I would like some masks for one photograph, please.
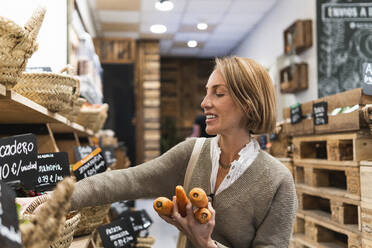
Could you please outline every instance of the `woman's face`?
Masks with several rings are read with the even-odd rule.
[[[234,102],[227,88],[226,83],[223,78],[219,71],[215,70],[210,76],[206,86],[206,95],[202,101],[201,106],[204,110],[204,114],[206,115],[206,132],[211,135],[216,134],[227,134],[239,129],[244,129],[242,123],[242,119],[244,114],[240,107]]]

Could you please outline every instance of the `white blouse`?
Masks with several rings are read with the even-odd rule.
[[[251,141],[242,148],[239,153],[239,159],[232,162],[230,169],[228,173],[223,180],[218,189],[217,192],[214,192],[215,195],[221,192],[227,188],[235,182],[246,170],[252,163],[256,158],[260,150],[259,143],[253,138],[251,138]],[[220,147],[218,145],[219,135],[215,136],[217,137],[212,138],[211,143],[211,147],[210,152],[212,164],[212,169],[210,181],[212,193],[214,191],[216,183],[217,175],[219,167],[219,162],[221,151]]]

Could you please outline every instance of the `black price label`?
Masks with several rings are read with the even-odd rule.
[[[372,84],[372,63],[363,63],[363,76],[362,74],[363,78],[363,82],[367,84]]]
[[[15,194],[13,190],[8,186],[4,183],[0,181],[0,247],[13,248],[21,248],[21,235],[19,229],[17,210],[15,202]]]
[[[130,206],[128,201],[119,201],[121,202],[116,202],[112,204],[111,203],[110,210],[111,218],[113,219],[117,219],[121,217],[123,214],[129,211],[130,211]]]
[[[65,152],[60,152],[58,153],[54,153],[40,154],[37,156],[38,160],[37,165],[38,171],[36,187],[37,188],[42,191],[54,189],[57,183],[62,180],[66,177],[70,175],[70,170],[69,165],[68,154]]]
[[[143,211],[132,211],[126,212],[122,214],[122,218],[127,219],[129,219],[132,225],[133,230],[137,233],[148,228],[149,228],[152,223],[152,221],[151,219],[145,210],[141,210]]]
[[[96,148],[94,151],[84,158],[78,162],[73,165],[73,171],[78,181],[87,177],[89,177],[102,172],[106,171],[106,165],[100,148]]]
[[[313,106],[313,111],[314,125],[323,125],[328,124],[328,121],[327,102],[322,101],[324,102],[314,103]]]
[[[91,146],[79,146],[74,148],[75,159],[76,161],[80,161],[81,160],[87,156],[94,151],[97,147]]]
[[[19,135],[6,138],[0,139],[0,181],[10,182],[19,181],[24,185],[26,189],[33,189],[35,184],[35,180],[37,173],[37,153],[36,136],[32,134],[27,134],[23,135]]]
[[[115,150],[114,147],[110,146],[106,146],[102,147],[102,153],[104,157],[105,161],[107,165],[108,166],[109,166],[117,161],[116,158],[115,154]]]
[[[302,111],[301,106],[302,105],[298,104],[294,106],[291,106],[290,109],[290,114],[291,124],[296,124],[300,122],[301,122],[302,118]]]
[[[136,235],[132,227],[131,221],[128,219],[122,218],[109,223],[109,224],[98,227],[98,231],[102,240],[103,247],[107,248],[130,247],[132,246],[130,245],[136,241]]]

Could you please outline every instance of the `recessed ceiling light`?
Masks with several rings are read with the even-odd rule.
[[[150,27],[150,31],[153,33],[162,34],[160,33],[164,33],[168,30],[167,29],[165,25],[158,24],[154,24],[156,25],[153,25]]]
[[[197,41],[193,40],[189,40],[191,41],[188,41],[187,46],[188,44],[188,47],[192,48],[197,47],[198,44]]]
[[[171,1],[167,0],[160,0],[155,3],[155,8],[161,11],[169,11],[173,9],[174,5]]]
[[[206,30],[208,28],[208,24],[203,22],[201,22],[197,24],[197,28],[200,30]]]

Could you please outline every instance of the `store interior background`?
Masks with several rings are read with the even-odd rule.
[[[266,13],[246,36],[231,52],[224,55],[233,55],[252,58],[265,66],[269,71],[275,85],[277,92],[277,98],[278,104],[277,108],[278,116],[278,121],[282,120],[282,109],[298,102],[302,103],[308,101],[318,99],[317,72],[316,1],[314,0],[276,0],[271,9]],[[68,18],[66,1],[62,0],[35,1],[23,0],[10,1],[4,0],[0,0],[0,15],[7,17],[21,24],[25,22],[35,7],[35,3],[40,2],[47,5],[48,10],[41,30],[38,37],[39,49],[29,60],[29,66],[51,66],[53,71],[57,71],[63,67],[68,61],[67,55],[70,48],[69,39],[67,28]],[[294,57],[294,61],[302,61],[308,63],[309,86],[307,90],[294,94],[281,94],[279,88],[279,69],[289,65],[291,61],[288,56],[283,55],[283,31],[298,19],[311,19],[313,31],[313,43],[312,47],[301,54]],[[91,17],[91,12],[96,10],[90,8],[89,0],[77,0],[82,16],[85,20],[85,24],[90,33],[93,37],[97,35],[94,31],[94,26],[96,25]],[[176,230],[171,228],[165,232],[171,232],[170,239],[161,241],[161,232],[165,230],[164,225],[159,219],[155,219],[155,224],[160,222],[159,233],[155,247],[170,247],[168,242],[175,242]],[[150,201],[138,202],[138,207],[148,208],[148,212],[152,211],[148,205],[153,203]],[[142,5],[148,1],[142,0]],[[106,87],[106,81],[102,82]],[[231,30],[235,30],[232,25]],[[257,1],[266,1],[264,0],[254,0]],[[177,0],[173,1],[177,4]],[[214,2],[209,0],[211,4]],[[132,133],[132,137],[136,136]],[[158,231],[150,231],[155,233]]]

